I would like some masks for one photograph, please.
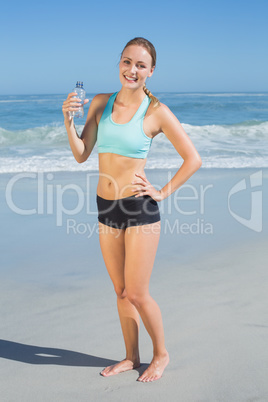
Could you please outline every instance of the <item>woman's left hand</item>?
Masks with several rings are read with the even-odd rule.
[[[132,191],[138,193],[134,196],[137,197],[147,195],[151,196],[155,201],[160,201],[163,199],[161,191],[155,189],[152,184],[148,181],[146,177],[140,174],[136,173],[135,172],[135,176],[140,179],[138,179],[132,182],[131,184],[135,187]]]

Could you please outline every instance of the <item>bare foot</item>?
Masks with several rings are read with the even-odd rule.
[[[124,359],[124,360],[120,362],[113,365],[107,367],[103,370],[102,370],[100,374],[103,376],[110,376],[118,374],[122,372],[134,369],[140,366],[140,362],[139,360],[135,361]]]
[[[159,379],[162,375],[166,366],[168,365],[169,361],[169,356],[167,352],[165,352],[167,353],[161,356],[157,356],[153,357],[152,361],[149,366],[144,372],[138,379],[138,381],[143,382],[151,382]]]

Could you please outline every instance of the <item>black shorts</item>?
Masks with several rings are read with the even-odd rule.
[[[97,195],[98,218],[99,222],[111,227],[121,229],[126,229],[126,227],[144,225],[154,223],[160,221],[160,216],[158,204],[153,198],[147,195],[139,197],[135,197],[135,195],[129,197],[113,200],[107,200]]]

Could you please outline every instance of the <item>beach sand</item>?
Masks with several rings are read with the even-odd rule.
[[[117,313],[115,293],[103,262],[98,241],[96,210],[95,204],[97,175],[89,172],[9,175],[1,175],[1,210],[0,327],[0,378],[1,402],[133,401],[230,402],[268,401],[268,328],[267,221],[267,169],[201,169],[187,183],[184,188],[159,204],[162,218],[161,238],[149,289],[162,310],[167,348],[170,355],[170,363],[159,382],[145,384],[136,381],[139,375],[148,365],[152,357],[151,340],[142,325],[140,335],[140,349],[142,366],[138,369],[107,378],[100,376],[100,371],[106,366],[124,358],[124,345]],[[149,180],[154,184],[164,185],[175,171],[160,170],[146,171]]]

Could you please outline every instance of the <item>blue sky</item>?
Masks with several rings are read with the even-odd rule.
[[[153,76],[149,79],[147,87],[152,91],[189,92],[235,92],[254,91],[259,92],[268,91],[268,54],[267,50],[268,28],[268,0],[219,0],[129,1],[91,1],[47,0],[43,2],[10,0],[1,6],[0,23],[1,72],[0,77],[0,94],[21,94],[68,93],[73,87],[77,80],[82,80],[88,93],[111,92],[120,88],[117,64],[122,50],[127,41],[136,36],[142,36],[148,39],[155,45],[157,53],[157,65]]]

